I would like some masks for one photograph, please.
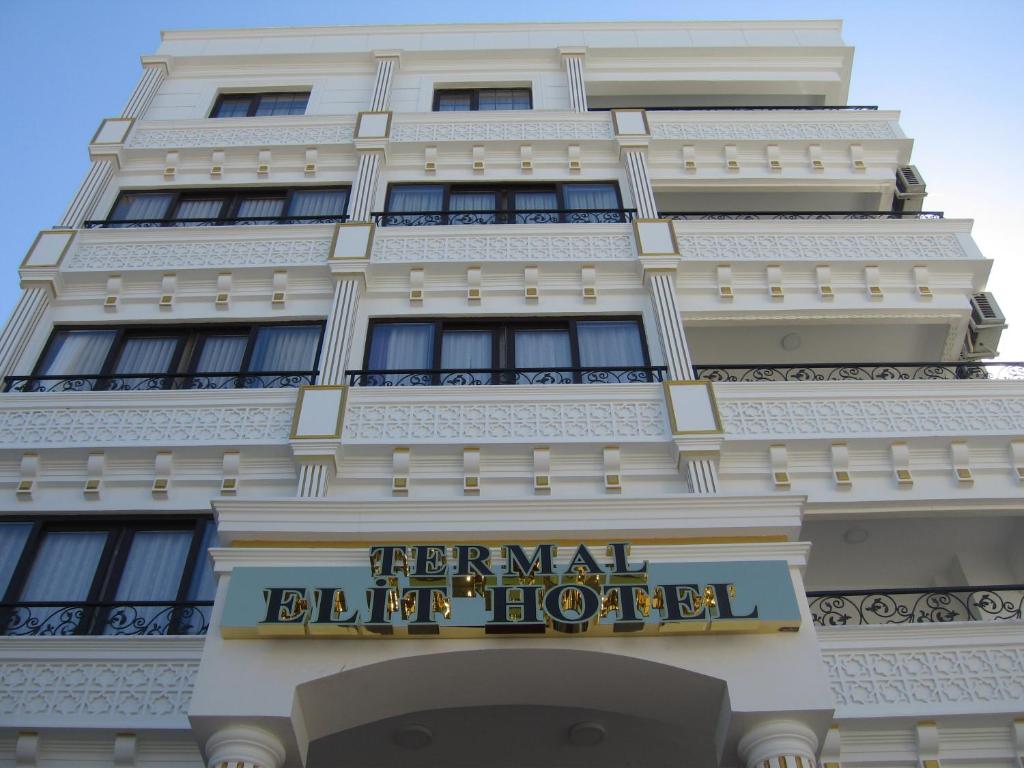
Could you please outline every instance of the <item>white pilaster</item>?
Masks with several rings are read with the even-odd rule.
[[[357,172],[353,186],[349,203],[348,218],[349,222],[358,222],[369,221],[379,176],[383,150],[368,150],[361,153]]]
[[[371,98],[370,111],[383,111],[389,109],[391,89],[394,77],[400,63],[400,55],[396,52],[374,52],[377,67],[374,86]]]
[[[741,759],[748,768],[815,768],[816,764],[817,736],[807,725],[795,720],[774,720],[759,724],[746,733],[739,741],[738,750]]]
[[[53,295],[50,287],[38,284],[27,287],[23,292],[0,336],[0,381],[4,377],[16,373],[15,369],[23,354],[32,334],[41,321],[48,308]]]
[[[648,168],[646,147],[622,147],[621,152],[622,160],[625,166],[637,213],[638,218],[657,218],[657,208]]]
[[[300,465],[297,492],[297,496],[303,498],[321,498],[327,496],[329,473],[332,468],[328,462],[308,462]]]
[[[285,762],[286,750],[279,738],[271,732],[259,727],[241,724],[226,727],[216,732],[207,741],[206,746],[207,768],[281,768]]]
[[[584,62],[585,52],[577,49],[561,49],[561,55],[566,71],[568,87],[570,110],[578,112],[587,112],[588,108],[584,76]]]
[[[357,308],[363,284],[362,279],[343,278],[336,280],[331,312],[328,318],[323,342],[317,383],[323,385],[344,384],[345,366],[351,345]]]

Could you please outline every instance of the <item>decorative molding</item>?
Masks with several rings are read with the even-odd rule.
[[[238,393],[227,393],[234,401],[215,404],[180,400],[180,404],[170,404],[167,393],[157,394],[165,400],[146,407],[149,393],[141,392],[118,393],[71,393],[7,395],[0,411],[0,442],[6,447],[71,446],[82,445],[97,448],[118,445],[189,445],[202,444],[283,443],[287,441],[293,413],[295,390],[287,390],[288,404],[273,403],[237,405]],[[259,396],[257,392],[246,392],[245,397],[250,403]],[[197,401],[203,396],[198,392],[185,392]],[[105,401],[117,404],[99,405]]]
[[[819,235],[794,233],[780,234],[708,235],[682,234],[676,227],[681,254],[685,260],[740,261],[781,261],[790,260],[829,261],[852,261],[964,259],[971,258],[955,234],[896,234],[890,235],[868,234],[841,234]]]
[[[330,243],[330,228],[324,237],[295,239],[250,239],[197,241],[184,238],[175,241],[81,243],[65,260],[63,269],[69,271],[105,271],[158,270],[192,268],[237,268],[270,266],[277,267],[315,265],[326,265]]]
[[[481,141],[506,140],[608,140],[613,138],[612,126],[606,115],[602,120],[515,120],[506,118],[500,121],[482,120],[463,121],[452,117],[450,112],[444,121],[400,121],[393,127],[391,141],[398,142]]]
[[[929,715],[953,713],[1016,710],[1024,698],[1024,643],[1009,646],[993,647],[955,647],[870,650],[825,650],[822,655],[839,718],[921,714],[924,707]]]
[[[713,140],[805,140],[810,139],[831,140],[858,139],[862,140],[879,139],[903,139],[889,121],[873,120],[820,122],[810,119],[798,122],[761,121],[757,122],[710,122],[662,118],[652,122],[652,138],[657,139]]]
[[[125,145],[129,149],[175,149],[186,148],[309,145],[350,143],[353,138],[353,123],[349,121],[315,125],[251,125],[252,118],[243,118],[245,125],[232,124],[231,118],[224,120],[224,124],[210,125],[210,121],[204,121],[202,126],[159,127],[156,123],[138,123]]]
[[[653,398],[645,385],[625,385],[641,390],[631,397],[620,392],[607,392],[603,398],[599,390],[615,386],[598,384],[584,390],[585,385],[569,385],[564,392],[546,392],[538,387],[522,387],[533,392],[509,394],[506,387],[491,388],[499,391],[484,394],[474,391],[445,392],[446,397],[412,391],[418,388],[395,388],[385,393],[390,403],[354,387],[347,407],[342,443],[374,442],[423,443],[457,443],[469,441],[528,442],[539,440],[568,443],[613,440],[617,442],[664,440],[668,437],[667,418],[660,387]]]
[[[428,235],[393,234],[385,228],[378,233],[374,241],[371,260],[378,263],[435,261],[450,262],[539,261],[588,261],[632,260],[636,258],[633,239],[627,225],[603,225],[618,230],[604,234],[578,234],[565,232],[558,234],[530,233],[505,234],[480,232],[480,227],[473,227],[471,232],[450,233],[433,232]]]
[[[922,435],[1019,434],[1024,430],[1024,392],[1001,391],[980,395],[975,387],[970,395],[939,397],[935,387],[920,387],[907,382],[895,382],[906,387],[905,393],[894,394],[891,388],[871,386],[882,382],[869,382],[852,397],[851,387],[837,382],[806,383],[786,382],[774,391],[757,384],[760,396],[753,399],[742,384],[716,384],[716,395],[727,439],[772,439],[780,437],[809,438],[908,436]],[[946,387],[947,395],[956,395],[953,387]],[[946,385],[957,382],[937,382]],[[807,397],[812,393],[821,397]]]

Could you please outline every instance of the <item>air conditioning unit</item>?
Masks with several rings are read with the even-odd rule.
[[[923,201],[926,195],[926,184],[915,166],[905,166],[897,169],[896,177],[897,187],[893,203],[893,210],[900,212],[920,212],[923,207]]]
[[[989,292],[983,292],[974,295],[971,299],[972,311],[968,335],[965,346],[964,358],[969,359],[979,359],[993,357],[998,354],[998,345],[1002,330],[1007,327],[1005,318],[994,298],[993,294]]]

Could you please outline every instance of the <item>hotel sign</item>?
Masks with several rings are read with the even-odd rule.
[[[668,562],[632,561],[629,544],[616,541],[597,551],[581,543],[560,555],[555,544],[486,546],[479,544],[371,545],[366,566],[270,567],[234,567],[220,626],[224,637],[356,636],[373,637],[471,637],[485,635],[601,635],[792,631],[800,627],[800,613],[786,561]]]

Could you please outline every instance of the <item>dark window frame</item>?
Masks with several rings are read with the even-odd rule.
[[[202,544],[207,525],[215,519],[209,515],[154,516],[141,518],[118,516],[92,516],[86,519],[66,515],[0,516],[0,523],[30,523],[32,527],[26,539],[5,591],[0,594],[0,604],[18,603],[47,532],[102,532],[108,534],[85,600],[68,603],[115,603],[135,534],[147,531],[191,531],[192,537],[173,600],[166,602],[178,604],[186,602],[200,562]],[[97,607],[88,610],[74,630],[74,635],[101,634],[110,608]],[[0,610],[0,637],[5,633],[8,617]],[[38,600],[34,602],[59,602],[63,599],[55,596],[52,600]]]
[[[284,219],[295,218],[288,213],[295,192],[312,191],[342,191],[346,193],[345,204],[346,210],[351,194],[351,185],[299,185],[288,187],[235,187],[156,189],[121,189],[109,210],[106,218],[100,223],[113,223],[137,221],[147,221],[143,219],[115,219],[111,218],[126,195],[141,195],[149,193],[167,195],[172,195],[165,214],[161,221],[174,222],[181,204],[184,200],[219,199],[223,200],[219,213],[214,217],[207,217],[211,221],[221,221],[241,218],[246,219],[257,217],[239,217],[237,213],[243,201],[248,199],[269,198],[284,198],[283,212],[278,218]],[[323,214],[322,218],[333,217],[341,217],[343,214]],[[186,222],[197,219],[185,218],[179,220]]]
[[[294,320],[282,322],[164,325],[141,325],[59,324],[54,326],[33,368],[32,376],[48,376],[42,370],[42,365],[59,333],[70,331],[113,330],[117,331],[100,371],[94,374],[83,374],[81,378],[98,378],[118,375],[114,370],[127,338],[134,338],[178,336],[179,340],[170,371],[164,372],[152,371],[141,374],[164,375],[169,376],[210,375],[218,373],[249,375],[262,373],[248,369],[259,331],[263,328],[316,325],[321,329],[314,356],[314,366],[319,362],[324,340],[325,320]],[[237,335],[248,334],[247,346],[238,371],[198,373],[195,369],[206,337],[213,335],[230,335],[233,331]],[[127,378],[133,374],[122,374]]]
[[[494,192],[498,195],[496,211],[505,215],[513,215],[518,212],[514,207],[515,192],[554,192],[556,196],[556,211],[566,211],[564,192],[565,188],[580,185],[594,185],[605,184],[611,186],[615,192],[618,210],[623,210],[623,205],[621,189],[617,180],[591,180],[586,181],[554,181],[546,183],[530,182],[516,183],[440,182],[393,182],[388,184],[386,193],[384,214],[392,214],[400,217],[404,212],[391,210],[394,189],[405,187],[442,187],[442,210],[434,212],[410,212],[414,213],[430,213],[457,214],[462,212],[450,210],[450,199],[452,191],[481,192]]]
[[[295,91],[241,92],[225,92],[219,93],[208,115],[209,119],[227,119],[245,117],[254,117],[259,108],[260,103],[264,98],[271,97],[305,95],[307,102],[302,112],[303,116],[308,108],[308,102],[311,95],[311,90],[297,90]],[[245,115],[236,115],[222,117],[216,114],[220,109],[225,100],[249,98],[249,106]],[[294,116],[298,115],[271,115],[262,117],[275,117]]]
[[[447,88],[435,89],[432,104],[432,112],[440,112],[440,102],[443,96],[457,94],[470,94],[470,107],[469,111],[474,112],[479,111],[479,97],[481,91],[490,90],[501,90],[526,91],[529,98],[529,107],[524,110],[484,110],[488,111],[524,111],[533,110],[532,86],[486,86],[484,87],[458,88]],[[463,111],[461,110],[444,110],[448,111]]]
[[[441,367],[443,335],[446,330],[488,330],[492,332],[492,360],[491,369],[515,370],[515,331],[520,330],[567,330],[570,342],[571,368],[580,369],[580,361],[577,326],[581,322],[620,321],[634,321],[637,326],[644,368],[651,366],[647,336],[642,316],[633,314],[610,314],[602,315],[558,316],[533,318],[525,317],[511,317],[488,319],[434,317],[369,318],[364,350],[362,368],[368,371],[374,330],[379,325],[412,324],[433,324],[433,346],[431,367],[427,371],[440,371]]]

